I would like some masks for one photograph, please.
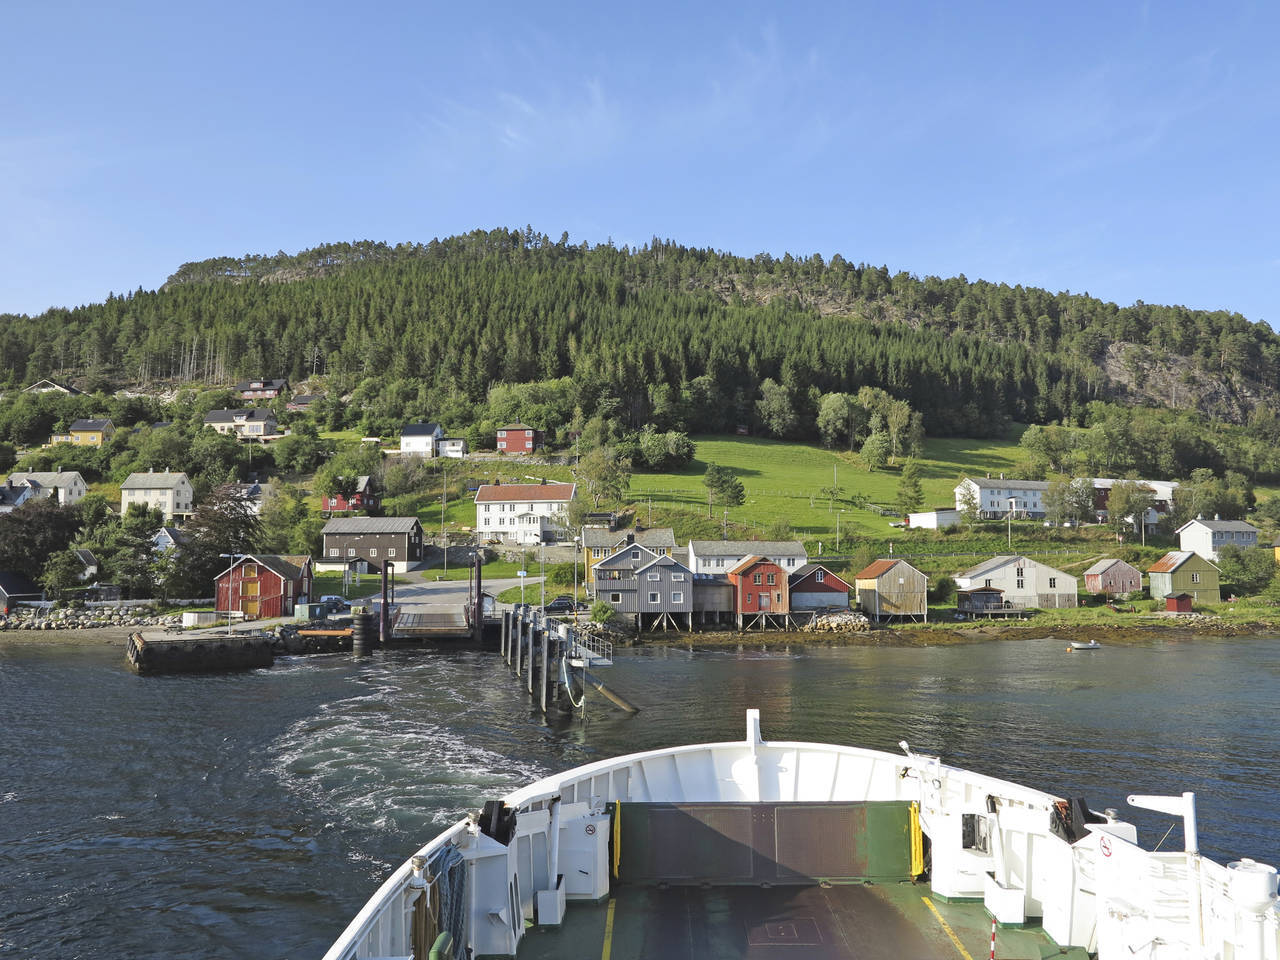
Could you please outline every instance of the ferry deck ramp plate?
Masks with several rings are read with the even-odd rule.
[[[548,960],[575,957],[612,960],[940,960],[984,960],[989,954],[990,921],[980,903],[942,904],[929,900],[927,883],[771,887],[618,885],[606,904],[571,906],[558,930],[531,929],[519,947],[518,960]],[[1000,930],[997,955],[1004,960],[1040,960],[1047,956],[1084,959],[1083,952],[1060,952],[1038,928]]]

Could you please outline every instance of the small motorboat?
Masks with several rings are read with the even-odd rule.
[[[1100,649],[1101,645],[1095,640],[1090,641],[1069,641],[1068,647],[1066,648],[1067,652],[1086,650],[1095,650]]]

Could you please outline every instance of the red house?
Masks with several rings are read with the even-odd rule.
[[[370,476],[360,476],[357,480],[356,491],[349,500],[340,493],[323,498],[324,509],[329,512],[349,512],[357,510],[369,510],[377,508],[381,503],[380,493]]]
[[[215,610],[220,613],[240,612],[248,619],[277,617],[292,615],[295,603],[304,602],[310,598],[312,582],[311,558],[307,556],[247,555],[236,558],[232,566],[218,575],[215,581]]]
[[[847,610],[849,606],[850,585],[837,575],[819,564],[806,564],[789,576],[790,603],[794,610],[811,610],[832,608]]]
[[[728,573],[728,579],[734,587],[735,611],[739,617],[757,615],[786,614],[790,613],[790,593],[787,573],[783,568],[764,557],[750,555]]]
[[[543,431],[535,429],[521,423],[516,423],[505,426],[497,431],[496,444],[498,450],[510,454],[522,454],[531,453],[542,446],[544,438]]]

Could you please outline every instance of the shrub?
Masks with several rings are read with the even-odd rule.
[[[591,619],[595,622],[602,624],[606,624],[612,620],[615,615],[615,609],[605,601],[598,601],[591,607]]]
[[[936,604],[946,604],[954,598],[956,591],[956,583],[952,577],[943,575],[937,578],[933,585],[928,591],[928,602]]]

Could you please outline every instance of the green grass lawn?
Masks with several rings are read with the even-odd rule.
[[[354,575],[350,587],[344,591],[342,573],[335,572],[318,574],[313,578],[313,598],[317,599],[322,596],[342,596],[346,597],[365,596],[380,589],[380,576],[373,573]],[[411,576],[398,573],[392,578],[395,584],[407,585],[416,581]]]
[[[471,574],[471,566],[451,564],[446,572],[442,571],[442,563],[436,563],[432,566],[423,568],[419,572],[423,579],[431,581],[443,575],[445,580],[466,580]],[[483,565],[482,576],[484,580],[516,577],[521,567],[520,562],[496,560]],[[531,577],[539,575],[536,559],[525,567],[527,575]]]
[[[832,503],[820,492],[835,481],[846,501],[861,496],[874,505],[890,508],[896,498],[902,464],[868,472],[858,455],[843,451],[833,451],[809,444],[754,438],[705,437],[696,439],[695,460],[685,468],[669,473],[636,472],[631,481],[631,497],[636,501],[637,517],[645,518],[651,499],[655,510],[666,507],[706,518],[706,492],[701,480],[709,462],[730,468],[743,483],[747,499],[742,506],[728,508],[728,522],[762,530],[777,519],[786,520],[800,537],[834,541],[838,521],[841,536],[887,536],[892,518],[846,504]],[[927,441],[923,457],[918,459],[926,507],[954,506],[954,487],[963,475],[1018,474],[1022,453],[1015,440],[970,440],[946,438]],[[712,507],[713,521],[722,522],[725,508]]]

